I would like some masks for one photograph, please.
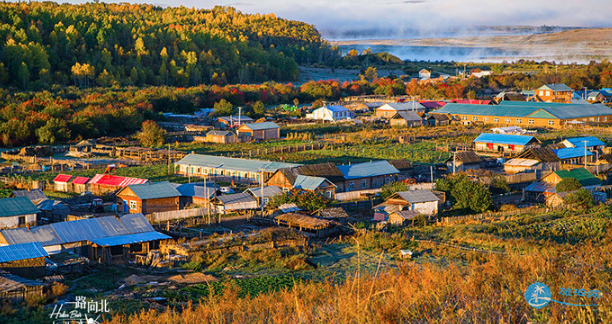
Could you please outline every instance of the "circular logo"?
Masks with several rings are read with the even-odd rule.
[[[537,282],[530,285],[527,289],[525,293],[525,297],[529,305],[537,309],[541,308],[547,305],[551,300],[551,292],[548,286],[541,283]]]

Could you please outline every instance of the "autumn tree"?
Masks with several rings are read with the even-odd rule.
[[[165,142],[166,136],[166,131],[160,127],[158,125],[156,122],[149,120],[143,122],[141,130],[136,136],[139,140],[141,145],[147,147],[158,147],[162,146]]]

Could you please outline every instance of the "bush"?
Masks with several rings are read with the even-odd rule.
[[[573,191],[582,188],[581,184],[577,179],[573,178],[563,178],[556,186],[556,191],[559,192]]]

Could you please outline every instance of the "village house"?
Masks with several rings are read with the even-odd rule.
[[[335,184],[337,187],[337,192],[346,192],[359,190],[376,189],[381,187],[385,184],[396,181],[400,172],[387,161],[375,161],[356,164],[341,165],[336,167],[343,173],[344,181]]]
[[[307,118],[311,119],[329,121],[334,121],[350,119],[354,118],[354,112],[351,111],[342,106],[338,105],[333,105],[331,106],[325,106],[315,109],[311,114],[307,114]]]
[[[44,284],[40,282],[24,278],[4,271],[0,271],[0,300],[11,303],[16,304],[22,303],[29,300],[42,300],[44,297]]]
[[[460,151],[455,153],[445,161],[447,165],[447,172],[449,173],[460,172],[468,170],[473,170],[480,169],[484,161],[479,155],[472,151]]]
[[[127,263],[135,258],[135,255],[146,255],[149,250],[158,247],[159,240],[170,239],[167,235],[156,232],[142,214],[127,214],[120,217],[109,216],[62,222],[39,226],[28,229],[24,228],[4,230],[0,231],[0,245],[12,245],[35,242],[40,243],[46,252],[51,255],[69,251],[90,259],[95,262],[111,264],[116,263]]]
[[[207,155],[194,154],[190,154],[174,164],[177,166],[177,173],[186,176],[204,177],[225,179],[229,181],[237,181],[251,183],[259,183],[262,172],[264,176],[263,181],[267,181],[277,170],[284,168],[290,168],[299,166],[299,164],[266,161],[246,159]]]
[[[426,80],[430,78],[431,76],[431,72],[429,70],[425,69],[421,69],[419,72],[419,78],[423,80]]]
[[[271,140],[280,138],[280,126],[273,122],[264,122],[258,123],[244,124],[237,129],[239,137],[245,136],[252,139],[263,140]]]
[[[27,190],[16,190],[12,192],[12,196],[15,197],[25,197],[29,199],[32,203],[36,205],[44,200],[48,200],[49,198],[43,193],[41,189],[33,189],[29,190],[25,189]]]
[[[503,153],[509,152],[512,153],[519,153],[528,148],[533,147],[538,147],[541,142],[532,136],[499,134],[483,133],[473,140],[475,151]]]
[[[128,177],[119,176],[107,174],[96,174],[88,183],[91,192],[95,194],[103,194],[116,191],[121,189],[129,185],[140,184],[144,184],[150,182],[146,179],[143,179]]]
[[[448,115],[440,114],[431,114],[427,117],[426,121],[429,126],[445,126],[450,125],[451,119]]]
[[[72,187],[72,191],[76,193],[82,193],[90,190],[89,189],[88,183],[90,179],[86,177],[78,176],[73,179],[71,183]]]
[[[237,142],[237,137],[234,133],[230,131],[220,130],[211,130],[204,136],[194,136],[194,141],[199,142],[215,143],[222,144],[231,144]]]
[[[422,105],[419,102],[413,101],[409,102],[404,102],[388,103],[376,109],[376,118],[390,119],[395,116],[399,112],[403,112],[410,111],[414,112],[427,113],[427,108]]]
[[[35,226],[37,222],[37,215],[40,211],[27,197],[23,196],[19,197],[7,198],[0,199],[0,229],[5,229]]]
[[[248,123],[253,123],[254,121],[253,119],[247,116],[224,116],[222,117],[218,117],[215,121],[214,126],[217,128],[221,128],[221,129],[238,127],[241,125]]]
[[[584,168],[576,168],[578,169],[566,170],[558,170],[553,172],[541,179],[542,180],[531,184],[524,189],[524,199],[529,201],[540,202],[545,202],[547,198],[557,193],[556,185],[562,180],[566,178],[572,178],[577,179],[584,188],[591,190],[601,186],[601,180],[596,177]]]
[[[70,191],[69,186],[69,182],[72,177],[71,175],[62,174],[58,174],[53,180],[54,184],[54,187],[55,191],[62,192],[68,192]]]
[[[554,103],[571,103],[575,91],[564,84],[546,84],[536,90],[535,100],[543,102]]]
[[[503,101],[526,101],[527,97],[523,94],[516,92],[501,92],[492,99],[498,104]]]
[[[211,181],[207,181],[206,186],[202,183],[188,183],[179,185],[173,184],[181,195],[179,198],[180,209],[182,209],[186,206],[191,205],[196,205],[205,206],[216,196],[216,192],[219,188],[215,183]]]
[[[276,196],[284,194],[283,192],[279,187],[273,186],[263,186],[263,205],[266,206],[268,202]],[[261,207],[262,201],[262,187],[254,187],[252,188],[248,188],[245,192],[250,194],[257,200],[257,204]]]
[[[217,196],[213,199],[212,203],[215,208],[217,213],[226,214],[232,212],[240,212],[249,210],[253,210],[257,209],[259,205],[258,200],[254,196],[246,192],[241,193],[233,194]]]
[[[344,182],[344,176],[335,164],[331,162],[324,163],[303,165],[291,168],[280,169],[271,176],[267,181],[267,185],[277,186],[287,191],[293,188],[298,176],[301,175],[326,179],[334,184]]]
[[[480,105],[451,103],[438,110],[430,113],[433,114],[446,114],[452,117],[453,120],[468,124],[478,122],[501,126],[514,126],[536,128],[534,127],[547,128],[560,128],[564,127],[571,122],[604,124],[608,124],[612,122],[612,109],[602,104],[571,104],[549,103],[504,101],[497,105]]]
[[[552,149],[559,159],[562,168],[571,168],[571,166],[579,167],[584,166],[585,162],[594,162],[595,156],[592,152],[584,148],[576,147],[572,147],[570,148],[566,148]]]
[[[298,190],[309,191],[319,193],[325,196],[330,199],[335,199],[335,193],[336,185],[328,179],[320,177],[316,177],[300,175],[297,175],[296,179],[293,185],[293,188]]]
[[[176,210],[180,210],[179,198],[181,194],[173,185],[168,182],[157,182],[159,183],[130,185],[122,189],[116,194],[117,200],[117,209],[126,213],[138,213],[149,214],[155,212],[160,212]]]
[[[423,125],[423,118],[413,111],[399,111],[392,117],[391,117],[389,125],[393,126],[416,127]]]
[[[45,276],[46,268],[45,258],[48,254],[39,242],[30,242],[32,243],[27,243],[12,245],[0,246],[0,271],[6,271],[19,276],[33,278]]]
[[[559,169],[561,166],[561,159],[555,153],[552,148],[548,147],[532,147],[527,149],[518,155],[517,158],[527,160],[532,160],[540,163],[531,163],[532,167],[529,169],[535,170],[550,171]]]
[[[419,105],[420,104],[426,108],[428,112],[441,108],[446,105],[447,102],[443,101],[419,101]]]
[[[435,193],[430,190],[412,190],[410,191],[404,191],[395,193],[389,197],[382,203],[374,207],[375,212],[374,219],[380,221],[389,221],[389,214],[400,211],[412,211],[425,216],[434,216],[438,214],[438,207],[441,200]],[[394,221],[397,222],[399,218]],[[397,215],[401,217],[403,215]]]
[[[599,150],[603,150],[606,146],[606,144],[597,138],[592,136],[587,136],[589,137],[585,137],[569,138],[564,140],[559,144],[563,144],[567,148],[584,148],[586,144],[586,149],[592,151]]]

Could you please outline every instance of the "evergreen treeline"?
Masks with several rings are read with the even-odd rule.
[[[140,86],[151,85],[190,86],[201,84],[253,83],[269,80],[286,81],[295,80],[298,75],[298,64],[331,63],[340,55],[325,43],[316,29],[310,24],[278,18],[273,15],[247,15],[228,7],[216,7],[211,10],[198,10],[181,7],[165,8],[149,5],[89,3],[81,5],[57,4],[52,2],[10,3],[0,3],[0,85],[29,89],[42,89],[54,85]]]

